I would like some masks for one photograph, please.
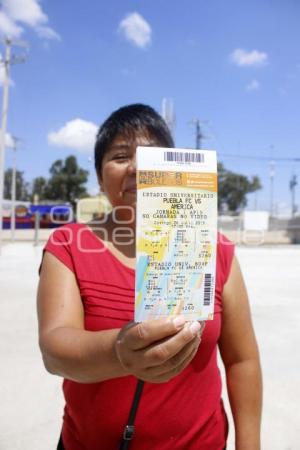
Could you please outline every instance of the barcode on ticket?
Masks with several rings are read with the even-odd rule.
[[[208,273],[205,274],[204,283],[204,300],[203,302],[204,306],[209,306],[211,301],[212,280],[212,274]]]
[[[170,151],[168,152],[164,152],[164,161],[170,162],[189,163],[204,163],[205,159],[204,158],[204,154],[202,153],[196,153],[178,152],[174,152]]]

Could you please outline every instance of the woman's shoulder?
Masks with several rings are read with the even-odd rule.
[[[90,227],[83,223],[71,223],[60,227],[54,230],[44,247],[44,252],[49,252],[61,261],[77,275],[87,270],[91,265],[95,265],[95,257],[98,264],[99,260],[99,255],[105,255],[105,244],[96,235]]]
[[[50,237],[54,235],[55,236],[65,236],[71,234],[78,233],[78,231],[87,226],[83,223],[80,223],[74,222],[72,223],[68,223],[61,226],[55,229],[52,233]]]
[[[52,254],[72,271],[75,272],[73,260],[73,252],[74,245],[77,241],[77,235],[82,225],[77,223],[70,223],[59,227],[54,230],[49,237],[43,249],[43,254],[42,261],[44,256],[45,252]],[[39,270],[41,270],[41,265]]]
[[[50,236],[44,248],[44,250],[54,253],[68,252],[75,255],[78,253],[87,253],[94,252],[98,249],[103,247],[103,243],[100,238],[98,238],[92,229],[86,223],[70,223],[62,226],[54,230],[54,232]]]

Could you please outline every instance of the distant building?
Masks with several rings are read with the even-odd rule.
[[[80,223],[85,223],[90,221],[102,215],[106,214],[110,212],[112,208],[107,198],[104,194],[94,197],[84,198],[77,201],[76,212],[76,221]]]

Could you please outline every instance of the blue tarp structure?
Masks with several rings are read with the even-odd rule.
[[[41,228],[53,228],[74,221],[73,211],[71,205],[63,204],[41,204],[37,205],[29,205],[24,212],[20,215],[16,214],[16,218],[15,225],[16,229],[30,228],[34,228],[35,224],[35,219],[36,213],[39,213],[40,219],[39,223]],[[11,225],[11,221],[10,217],[3,217],[3,229],[10,229]]]
[[[52,211],[52,214],[62,214],[66,215],[70,214],[70,209],[71,211],[72,207],[67,205],[56,205],[50,204],[52,205],[30,205],[29,210],[30,214],[34,214],[38,211],[41,215],[46,214],[50,214]]]

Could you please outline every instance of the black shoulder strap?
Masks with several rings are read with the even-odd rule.
[[[119,450],[126,450],[129,448],[130,442],[133,438],[134,432],[134,423],[139,403],[142,393],[144,385],[144,381],[138,380],[134,396],[130,410],[129,416],[128,419],[127,424],[124,429],[123,434],[122,440],[120,445]]]

